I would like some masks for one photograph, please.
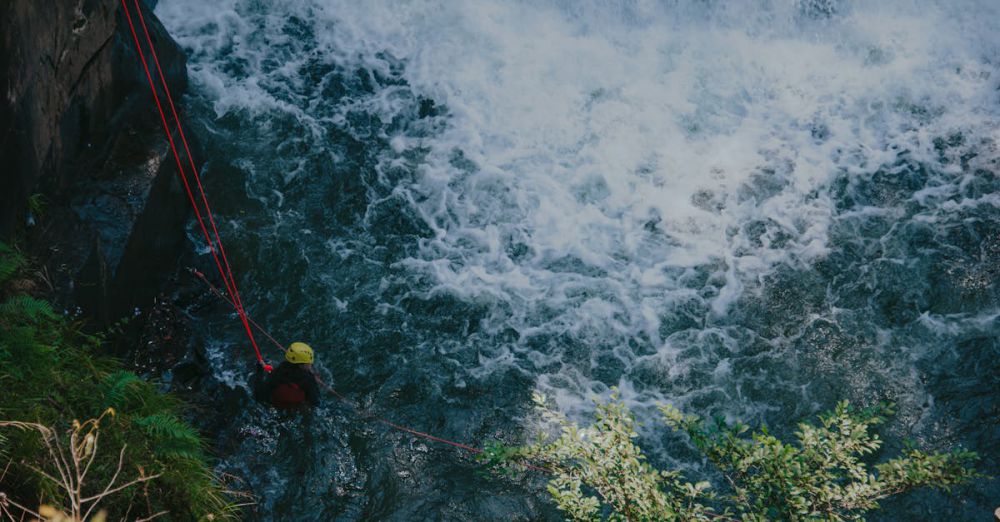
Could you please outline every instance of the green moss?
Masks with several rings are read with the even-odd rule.
[[[5,291],[0,310],[0,420],[40,423],[64,434],[74,420],[96,418],[109,407],[118,414],[101,422],[101,450],[88,477],[93,484],[106,484],[117,468],[119,448],[125,447],[124,473],[134,475],[140,470],[146,474],[162,473],[161,477],[140,486],[127,489],[102,502],[113,520],[124,516],[131,504],[131,515],[168,510],[170,520],[234,519],[239,513],[233,498],[211,472],[203,441],[197,431],[183,419],[184,404],[176,397],[162,393],[152,384],[123,369],[119,361],[102,354],[101,337],[84,334],[78,325],[56,314],[47,302],[24,294]],[[3,481],[3,491],[27,506],[36,506],[41,502],[63,506],[65,501],[57,487],[31,468],[52,469],[43,443],[36,432],[6,429],[0,433],[0,472],[10,463]],[[24,261],[14,250],[0,243],[0,288],[10,288]]]

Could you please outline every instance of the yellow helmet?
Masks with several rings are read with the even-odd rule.
[[[307,344],[300,342],[293,342],[288,348],[285,354],[286,361],[296,364],[312,364],[314,360],[314,354],[312,348]]]

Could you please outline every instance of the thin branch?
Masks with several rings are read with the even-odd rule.
[[[79,478],[79,482],[82,483],[90,468],[95,458],[98,451],[98,447],[99,437],[95,436],[93,443],[92,451],[84,468],[82,473]]]
[[[2,504],[0,504],[0,513],[7,516],[7,518],[9,518],[11,522],[17,522],[7,508]],[[23,519],[23,514],[22,517]]]
[[[6,507],[5,501],[7,496],[3,493],[0,493],[0,514],[6,515],[11,521],[16,522],[13,517],[9,512],[9,511]]]
[[[79,492],[80,486],[79,479],[81,474],[79,464],[80,459],[79,450],[79,432],[75,429],[70,436],[70,453],[71,455],[75,473],[75,477],[77,477],[77,492]]]
[[[124,522],[127,522],[128,518],[129,515],[134,504],[135,493],[133,493],[132,497],[129,502],[127,509],[121,520]]]
[[[43,519],[43,517],[36,512],[25,507],[19,504],[13,500],[8,497],[5,493],[1,494],[2,496],[2,502],[0,505],[10,504],[21,510],[23,512],[34,516],[39,519]],[[6,510],[6,507],[3,508]]]
[[[80,468],[79,427],[77,427],[70,436],[70,456],[73,463],[75,475],[75,490],[71,492],[71,503],[74,516],[79,516],[79,512],[82,508],[82,502],[79,501],[82,491],[83,483]]]
[[[132,486],[135,485],[159,478],[163,474],[157,474],[138,478],[115,488],[106,491],[101,494],[86,498],[80,501],[84,503],[96,500],[100,500],[106,496],[117,492]],[[88,510],[88,514],[97,504],[96,503]]]
[[[70,496],[75,489],[69,475],[70,469],[68,464],[65,459],[58,435],[49,430],[49,436],[43,438],[56,464],[57,469],[63,479],[63,487]],[[53,449],[49,439],[55,443],[56,450]],[[74,510],[73,514],[78,516],[78,512]]]
[[[0,473],[0,481],[2,481],[5,477],[12,463],[12,459],[8,459],[8,462],[4,469],[3,473]]]
[[[170,512],[165,510],[157,513],[148,517],[140,519],[137,519],[133,522],[147,522],[152,520],[158,517],[168,514]]]
[[[124,444],[120,451],[118,464],[115,472],[103,492],[98,495],[87,499],[82,498],[78,499],[82,510],[82,505],[90,500],[103,498],[105,495],[109,494],[109,491],[117,480],[123,466],[124,454],[128,444]],[[84,519],[88,518],[90,513],[98,503],[96,501],[87,511],[84,517]]]
[[[45,442],[57,463],[57,467],[60,463],[63,467],[60,472],[64,471],[68,481],[70,474],[70,467],[65,457],[58,435],[54,430],[47,430],[48,434],[43,439]],[[51,442],[55,443],[55,450],[49,443]]]
[[[147,509],[147,513],[153,513],[150,496],[149,493],[149,489],[150,483],[148,482],[143,485],[142,492],[145,503]],[[140,474],[144,473],[144,469],[140,467]]]
[[[67,483],[67,477],[61,466],[61,462],[56,454],[56,452],[50,441],[51,435],[50,431],[46,429],[42,431],[43,426],[39,425],[36,425],[36,429],[42,434],[42,439],[51,458],[55,463],[58,471],[62,480],[52,480],[57,484],[65,486]]]
[[[49,474],[38,468],[33,465],[24,463],[26,466],[32,470],[45,478],[50,480],[61,487],[65,487],[65,484],[61,482],[57,479]]]

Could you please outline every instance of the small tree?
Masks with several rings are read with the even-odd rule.
[[[547,406],[544,398],[536,394],[534,400],[544,419],[558,427],[558,436],[541,436],[534,444],[518,448],[491,447],[483,456],[489,464],[531,463],[545,466],[553,475],[547,488],[559,508],[572,520],[671,521],[739,520],[748,522],[781,521],[861,521],[865,513],[878,507],[881,499],[923,486],[945,490],[979,476],[971,467],[978,458],[975,453],[959,450],[944,453],[907,449],[902,456],[871,466],[863,460],[881,448],[881,440],[870,429],[885,421],[889,406],[854,411],[846,401],[838,404],[834,411],[820,416],[820,424],[800,423],[793,444],[784,443],[763,429],[752,434],[746,424],[730,424],[721,419],[708,422],[694,415],[685,415],[672,406],[660,407],[668,426],[686,434],[697,448],[719,469],[727,483],[724,493],[715,493],[708,482],[689,483],[676,471],[659,471],[651,466],[636,443],[635,418],[614,393],[608,403],[598,403],[594,423],[582,428]]]

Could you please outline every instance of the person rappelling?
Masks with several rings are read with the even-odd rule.
[[[266,373],[263,365],[258,363],[253,394],[258,401],[269,404],[278,409],[297,409],[307,405],[318,406],[321,402],[319,386],[323,384],[313,367],[314,353],[310,346],[301,342],[293,342],[285,352],[285,360],[270,373]]]

